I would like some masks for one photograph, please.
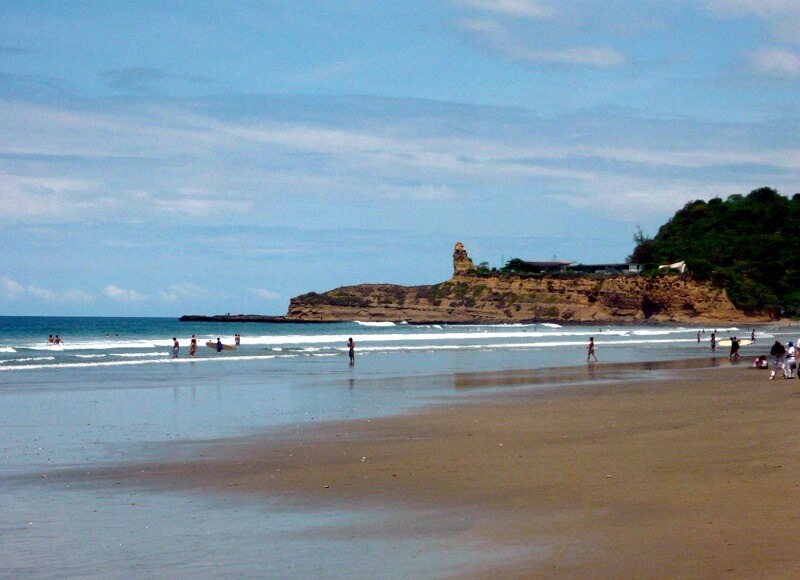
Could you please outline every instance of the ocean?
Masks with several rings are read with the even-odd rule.
[[[323,421],[372,418],[474,397],[484,389],[460,389],[457,378],[460,373],[553,369],[586,364],[586,345],[593,336],[601,365],[655,361],[727,358],[723,348],[712,354],[708,341],[713,330],[719,339],[734,335],[750,337],[750,328],[687,326],[599,326],[544,324],[480,325],[420,325],[356,322],[316,324],[245,323],[183,323],[171,318],[100,318],[0,317],[0,435],[3,441],[0,459],[0,577],[211,577],[225,575],[346,578],[349,567],[340,563],[342,552],[356,557],[387,548],[372,536],[342,545],[331,541],[331,533],[375,517],[377,522],[387,514],[310,511],[267,501],[245,507],[230,498],[185,496],[142,492],[57,489],[41,484],[60,470],[160,457],[165,442],[182,443],[248,435]],[[435,576],[437,568],[471,557],[455,549],[432,549],[435,539],[393,538],[391,549],[379,562],[358,561],[365,576]],[[743,347],[744,362],[767,350],[774,337],[787,341],[798,337],[761,328],[755,345]],[[241,334],[241,343],[235,350],[219,352],[204,345],[208,341],[233,344],[233,334]],[[356,344],[356,364],[350,367],[346,342],[351,336]],[[193,333],[199,341],[197,356],[188,357],[189,338]],[[180,342],[179,358],[171,358],[172,337]],[[62,345],[47,344],[50,334],[60,336]],[[259,517],[242,519],[240,513],[254,511]],[[536,388],[532,385],[518,384],[502,388]]]

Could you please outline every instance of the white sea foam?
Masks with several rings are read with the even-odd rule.
[[[390,321],[355,321],[358,325],[369,327],[388,327],[395,326],[395,323]]]
[[[25,358],[21,358],[7,359],[0,361],[0,364],[17,363],[21,363],[37,361],[50,361],[55,360],[55,357],[27,357]],[[30,365],[27,366],[30,368]]]
[[[155,353],[112,353],[111,356],[119,357],[134,358],[161,357],[172,356],[167,352],[157,352]]]
[[[10,347],[0,347],[0,353],[15,353],[17,352],[14,348]]]
[[[213,363],[220,362],[227,362],[261,360],[276,358],[276,355],[257,355],[255,356],[230,356],[199,358],[137,359],[117,361],[89,362],[84,362],[49,364],[38,364],[14,366],[0,366],[0,371],[6,371],[40,369],[88,368],[95,367],[106,367],[129,366],[159,364]]]

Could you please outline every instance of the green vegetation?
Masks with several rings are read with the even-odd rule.
[[[699,200],[688,203],[660,228],[655,237],[649,239],[640,229],[634,237],[636,245],[629,261],[645,265],[645,274],[657,275],[657,265],[685,261],[693,278],[699,280],[710,280],[719,286],[725,287],[732,302],[741,310],[752,313],[770,312],[792,316],[800,313],[800,255],[795,247],[800,227],[800,193],[790,199],[769,188],[760,188],[746,195],[732,195],[725,200],[714,198],[707,202]]]

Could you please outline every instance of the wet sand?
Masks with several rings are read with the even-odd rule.
[[[260,436],[173,447],[166,451],[176,460],[99,469],[81,477],[98,485],[121,482],[149,488],[281,498],[299,506],[440,513],[437,526],[452,525],[453,540],[485,551],[484,566],[453,570],[453,577],[797,577],[800,572],[800,436],[800,380],[767,380],[768,372],[728,366],[726,359],[721,368],[678,368],[706,364],[601,365],[530,372],[457,374],[449,378],[458,389],[528,384],[537,386],[471,392],[467,404],[455,404],[405,416],[324,424]],[[395,525],[408,528],[416,525],[406,517]]]

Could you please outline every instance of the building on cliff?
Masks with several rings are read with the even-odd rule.
[[[577,264],[573,262],[557,261],[527,261],[516,259],[509,261],[507,266],[513,271],[517,273],[545,273],[568,272],[587,274],[604,274],[609,275],[632,274],[638,274],[642,272],[642,265],[631,263],[591,264]]]

